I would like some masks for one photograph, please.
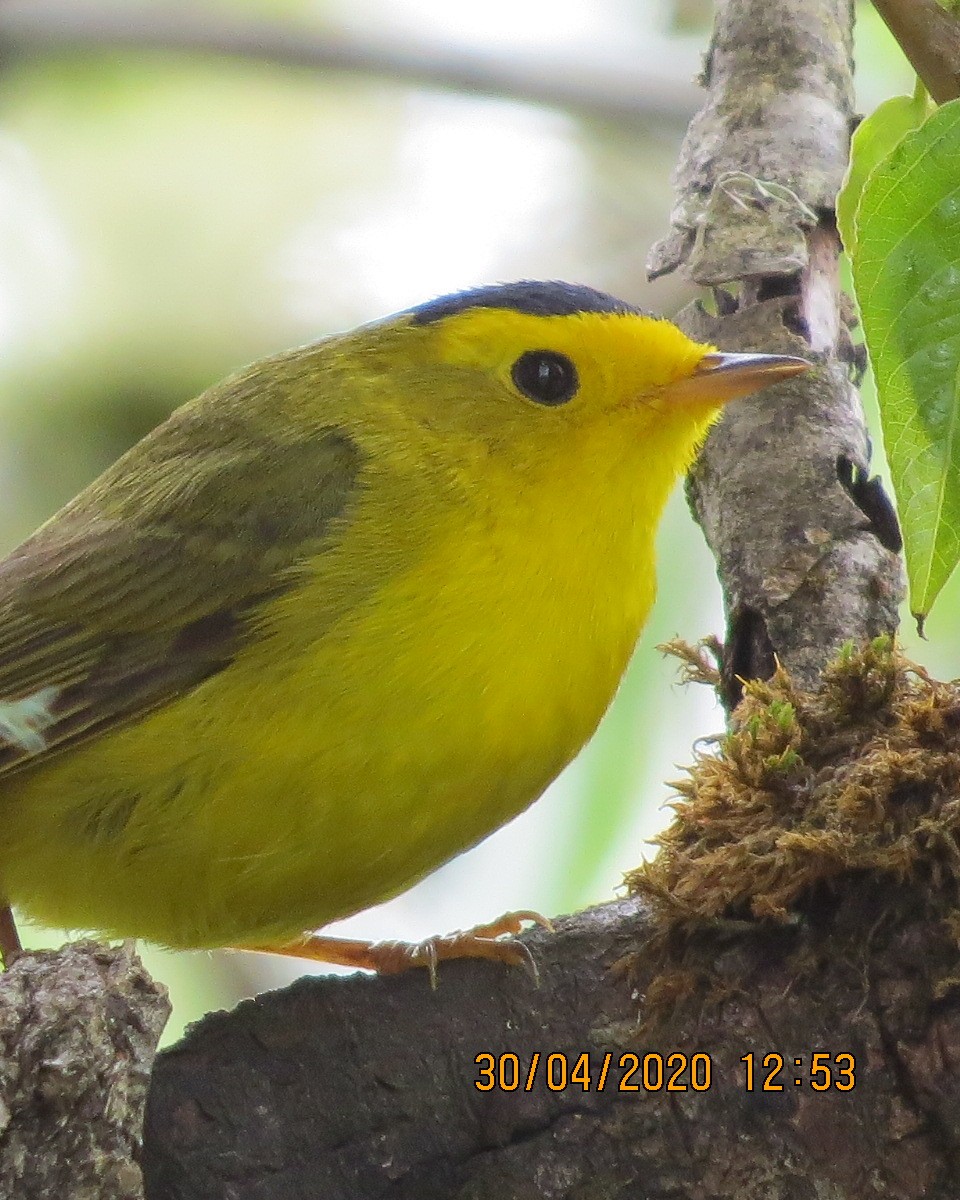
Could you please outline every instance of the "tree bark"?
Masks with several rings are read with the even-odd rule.
[[[144,1165],[147,1200],[650,1200],[695,1196],[700,1200],[954,1200],[960,1172],[960,1004],[936,994],[933,981],[956,970],[957,944],[944,924],[917,918],[870,939],[889,894],[850,878],[821,925],[715,927],[712,945],[701,947],[714,961],[717,1000],[709,1004],[677,1003],[669,1019],[641,1030],[647,980],[640,974],[631,985],[609,967],[652,933],[651,915],[633,900],[605,906],[561,922],[558,936],[529,935],[543,978],[539,990],[519,972],[479,963],[444,964],[435,993],[422,972],[395,979],[309,979],[203,1020],[176,1048],[159,1055],[148,1105]],[[826,1055],[831,1084],[824,1093],[813,1090],[816,1053]],[[478,1091],[488,1080],[477,1055],[492,1055],[495,1087]],[[843,1054],[853,1055],[853,1090],[837,1090],[845,1082]],[[862,954],[840,953],[848,936],[862,941]],[[746,1054],[753,1063],[752,1087],[748,1085]]]
[[[683,266],[697,283],[715,289],[717,314],[695,304],[678,319],[690,334],[732,350],[780,350],[814,358],[819,368],[731,407],[709,438],[689,481],[690,501],[718,563],[728,619],[722,666],[728,709],[740,699],[741,679],[770,677],[778,660],[806,687],[814,687],[822,668],[845,640],[859,642],[896,631],[903,582],[896,517],[880,483],[869,475],[870,449],[859,398],[848,377],[855,357],[840,292],[834,202],[846,167],[852,118],[852,0],[722,0],[704,74],[709,97],[689,126],[676,173],[678,196],[670,235],[653,249],[649,266],[654,277]]]
[[[113,949],[86,942],[66,946],[61,951],[23,954],[0,978],[0,1194],[11,1200],[136,1200],[143,1195],[139,1156],[144,1103],[156,1045],[170,1011],[165,989],[151,980],[128,945]]]

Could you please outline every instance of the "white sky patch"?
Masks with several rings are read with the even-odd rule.
[[[0,347],[31,334],[43,333],[48,339],[52,336],[51,323],[57,317],[66,315],[74,277],[75,262],[68,235],[51,205],[48,191],[31,158],[22,145],[9,136],[0,134]]]
[[[361,209],[331,224],[328,211],[302,229],[282,255],[280,270],[294,284],[291,304],[297,317],[321,327],[328,306],[341,307],[336,281],[343,280],[344,296],[355,305],[358,294],[369,317],[390,313],[440,294],[499,279],[503,263],[518,259],[531,244],[543,252],[562,243],[580,201],[581,155],[566,118],[501,102],[417,94],[406,102],[407,123],[381,186]]]
[[[52,712],[52,706],[61,691],[55,687],[46,687],[21,700],[0,702],[0,737],[31,754],[37,754],[43,751],[47,744],[42,732],[55,723],[56,718]]]
[[[574,48],[580,50],[591,44],[599,49],[621,48],[625,37],[635,34],[638,40],[665,19],[664,0],[484,0],[483,4],[453,3],[446,0],[343,0],[336,7],[324,6],[324,18],[360,32],[372,28],[382,37],[398,33],[413,33],[419,41],[428,38],[442,44],[464,44],[536,52],[551,49]]]
[[[448,0],[405,0],[404,5],[393,8],[394,20],[422,34],[427,29],[432,37],[445,40],[454,38],[490,44],[505,42],[512,48],[519,46],[542,48],[544,44],[563,45],[581,37],[595,41],[599,24],[597,19],[604,6],[585,5],[581,0],[486,0],[482,5],[466,4],[450,4]]]

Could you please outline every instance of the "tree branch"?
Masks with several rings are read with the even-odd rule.
[[[730,349],[778,350],[815,356],[821,368],[731,407],[712,434],[690,480],[690,500],[718,562],[728,622],[723,668],[728,708],[740,699],[740,678],[769,678],[777,659],[810,688],[841,643],[895,631],[903,585],[896,517],[878,481],[869,479],[869,445],[858,395],[848,380],[854,356],[840,293],[834,202],[846,165],[852,115],[851,0],[728,0],[720,6],[706,69],[708,100],[689,126],[676,174],[678,197],[671,234],[652,251],[649,266],[654,277],[682,266],[697,283],[717,289],[717,316],[696,305],[678,319],[691,334]]]
[[[894,36],[933,99],[940,105],[960,96],[960,22],[955,14],[948,13],[934,0],[873,0],[874,6]]]
[[[955,972],[956,945],[944,923],[917,918],[879,936],[874,932],[896,889],[867,887],[851,873],[831,896],[829,918],[785,927],[717,922],[698,953],[715,968],[714,998],[675,1002],[670,1018],[640,1031],[649,976],[638,975],[632,988],[608,967],[657,928],[647,911],[633,901],[607,906],[561,922],[557,937],[529,936],[543,975],[539,990],[517,972],[479,963],[444,964],[436,993],[420,973],[397,979],[309,979],[204,1020],[156,1063],[144,1132],[146,1200],[422,1200],[542,1200],[699,1197],[703,1200],[769,1200],[771,1194],[851,1200],[953,1200],[960,1159],[960,1086],[953,1066],[960,1054],[960,1004],[934,995],[931,980]],[[838,1054],[853,1054],[854,1089],[814,1092],[813,1053],[826,1054],[833,1082],[847,1083]],[[476,1080],[487,1084],[481,1053],[491,1054],[493,1090],[477,1091]],[[742,1055],[754,1056],[750,1088]]]

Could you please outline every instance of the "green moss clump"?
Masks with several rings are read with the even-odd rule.
[[[792,926],[835,909],[843,891],[865,888],[887,898],[892,911],[877,913],[878,922],[904,904],[960,933],[960,688],[932,680],[923,669],[904,659],[889,639],[878,639],[862,649],[847,645],[824,673],[820,692],[802,692],[780,667],[770,681],[747,683],[730,732],[717,742],[714,752],[702,752],[676,787],[673,822],[660,837],[657,857],[627,874],[628,890],[647,899],[654,909],[653,936],[641,952],[647,976],[652,968],[658,991],[676,1000],[677,983],[709,975],[709,954],[690,952],[723,929],[748,926]],[[715,684],[715,673],[704,656],[689,647],[672,646],[692,677]]]

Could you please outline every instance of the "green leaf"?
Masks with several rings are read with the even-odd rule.
[[[837,224],[844,247],[852,257],[856,251],[856,214],[865,183],[873,171],[893,150],[908,133],[922,124],[935,109],[927,94],[921,87],[913,96],[897,96],[885,101],[857,127],[852,139],[849,165],[836,204]]]
[[[912,611],[923,618],[960,558],[960,169],[960,100],[945,104],[919,128],[905,135],[889,156],[872,170],[864,185],[856,217],[856,252],[853,259],[854,283],[877,385],[883,431],[903,530]]]

